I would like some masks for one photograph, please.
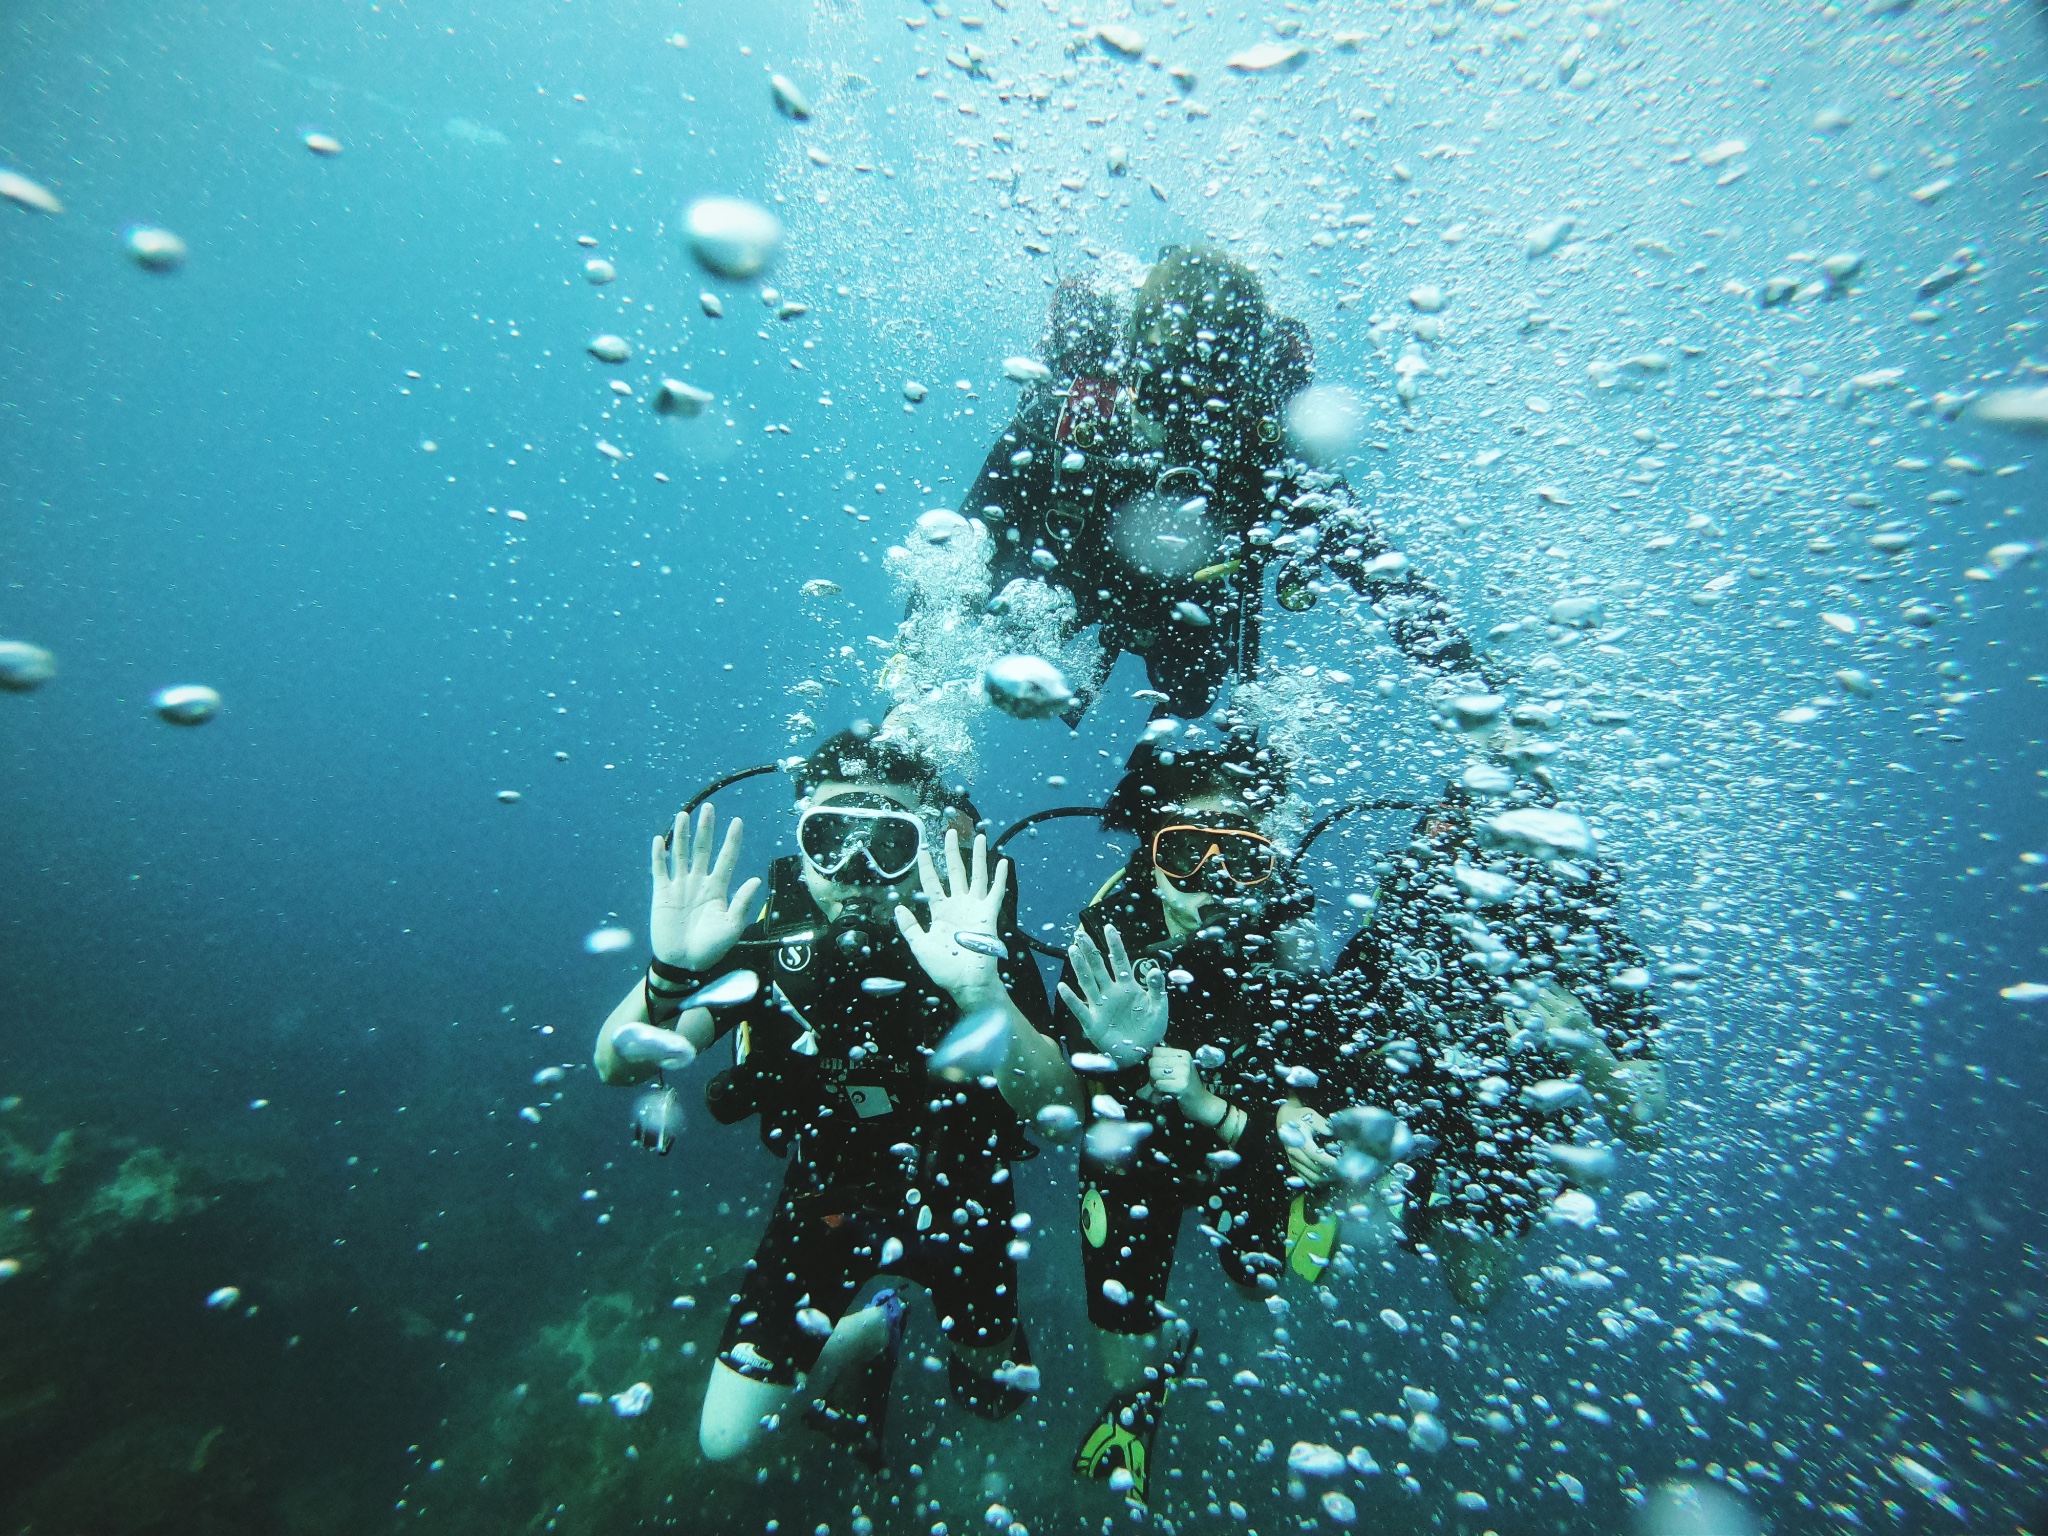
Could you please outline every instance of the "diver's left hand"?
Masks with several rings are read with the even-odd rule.
[[[912,953],[933,983],[950,994],[964,1012],[1001,1005],[1006,996],[998,969],[998,957],[982,950],[1004,946],[998,925],[1010,868],[1008,860],[1000,860],[992,878],[988,869],[986,837],[976,835],[970,872],[962,858],[957,831],[947,830],[945,842],[946,877],[943,881],[928,849],[919,851],[921,885],[929,903],[930,926],[924,928],[906,905],[895,908],[896,923]],[[955,937],[962,934],[980,947],[970,948]]]
[[[1313,1187],[1328,1183],[1338,1165],[1338,1159],[1320,1145],[1318,1139],[1334,1136],[1333,1128],[1321,1114],[1291,1098],[1276,1110],[1277,1132],[1292,1172]]]

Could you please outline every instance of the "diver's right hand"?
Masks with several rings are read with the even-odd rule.
[[[622,1061],[635,1065],[650,1065],[663,1070],[681,1070],[689,1065],[697,1053],[695,1047],[682,1034],[638,1022],[629,1022],[617,1027],[611,1038],[612,1052]]]
[[[1329,1181],[1338,1166],[1338,1158],[1326,1149],[1322,1142],[1334,1137],[1333,1128],[1320,1113],[1290,1097],[1276,1109],[1276,1131],[1291,1171],[1312,1187],[1319,1187]]]
[[[741,846],[743,824],[737,817],[730,823],[714,864],[710,850],[716,825],[713,807],[706,803],[697,817],[694,834],[687,815],[679,812],[670,834],[652,840],[653,890],[649,930],[654,957],[664,963],[695,971],[707,970],[725,957],[747,926],[747,914],[762,882],[757,878],[748,880],[729,901],[727,895]]]
[[[1060,997],[1080,1022],[1089,1041],[1123,1068],[1143,1062],[1164,1037],[1169,1018],[1164,972],[1156,966],[1141,983],[1114,925],[1105,927],[1108,950],[1107,961],[1085,929],[1077,933],[1069,952],[1080,992],[1062,982],[1058,989]]]

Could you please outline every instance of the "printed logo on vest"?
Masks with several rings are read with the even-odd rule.
[[[893,1103],[887,1091],[882,1087],[870,1085],[847,1085],[846,1092],[859,1118],[871,1118],[887,1115],[893,1111]]]
[[[1091,1185],[1084,1193],[1080,1208],[1082,1234],[1090,1247],[1100,1248],[1107,1241],[1109,1224],[1105,1201],[1099,1189]]]

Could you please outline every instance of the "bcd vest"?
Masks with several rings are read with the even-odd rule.
[[[803,885],[799,860],[785,857],[771,868],[768,906],[733,951],[728,966],[752,969],[761,977],[761,995],[742,1011],[733,1030],[734,1064],[706,1086],[707,1109],[723,1124],[759,1114],[762,1142],[780,1157],[792,1148],[829,1178],[916,1178],[940,1163],[1007,1162],[1034,1155],[1013,1112],[997,1091],[976,1083],[952,1084],[929,1075],[927,1059],[959,1019],[954,1001],[929,981],[886,912],[867,920],[828,921]]]

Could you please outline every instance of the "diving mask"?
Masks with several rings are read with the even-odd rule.
[[[1265,884],[1277,870],[1278,853],[1271,839],[1248,828],[1192,824],[1171,824],[1154,833],[1151,846],[1152,862],[1170,881],[1191,883],[1207,874],[1219,875],[1243,889]]]
[[[845,883],[894,882],[907,876],[916,866],[926,835],[920,817],[878,796],[850,796],[805,810],[799,819],[798,840],[803,854],[824,878]]]

